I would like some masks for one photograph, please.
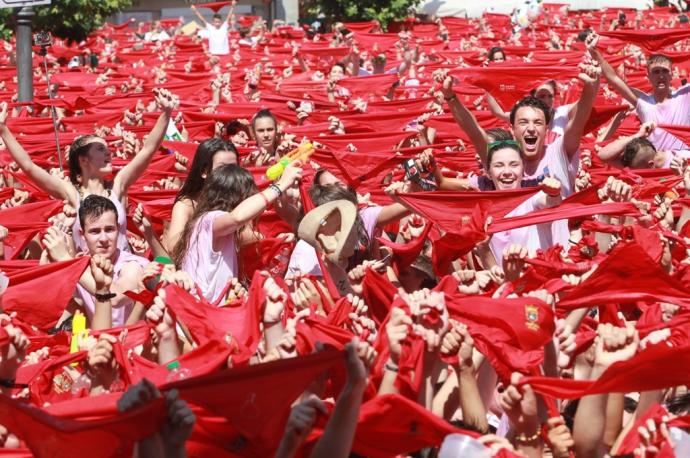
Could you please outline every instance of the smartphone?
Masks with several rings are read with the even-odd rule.
[[[404,166],[406,174],[406,179],[414,182],[420,185],[423,190],[428,191],[434,190],[437,188],[437,184],[433,175],[434,174],[424,171],[420,171],[415,160],[413,159],[409,159],[405,161]]]

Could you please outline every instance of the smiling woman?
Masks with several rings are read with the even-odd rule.
[[[130,162],[112,179],[112,155],[105,140],[95,135],[87,135],[77,138],[70,147],[68,160],[70,176],[68,181],[50,173],[34,163],[29,155],[15,138],[7,126],[8,106],[6,102],[0,103],[0,135],[12,157],[19,167],[35,184],[54,198],[66,201],[78,211],[82,200],[92,194],[103,196],[111,200],[117,209],[119,226],[118,249],[128,249],[126,234],[126,215],[124,203],[128,189],[143,173],[162,143],[172,112],[178,105],[177,97],[165,89],[154,89],[155,101],[161,113],[156,123],[143,144],[142,148]],[[80,221],[78,217],[72,232],[76,247],[85,249],[83,239],[79,237]]]

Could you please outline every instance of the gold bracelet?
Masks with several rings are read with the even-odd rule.
[[[520,434],[514,437],[515,441],[520,444],[528,444],[533,442],[540,438],[541,433],[540,429],[536,429],[538,430],[534,433],[534,435],[527,437],[523,434]]]

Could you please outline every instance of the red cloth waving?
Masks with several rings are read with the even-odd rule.
[[[201,4],[196,5],[197,8],[207,8],[212,10],[216,13],[217,13],[224,7],[228,5],[231,5],[232,2],[228,1],[223,1],[219,2],[216,2]]]
[[[690,29],[684,28],[682,29],[657,29],[604,31],[600,32],[601,36],[618,39],[638,46],[650,53],[653,53],[663,48],[679,41],[690,37]]]
[[[436,224],[445,231],[456,232],[460,229],[460,219],[464,216],[471,216],[475,210],[476,205],[486,201],[491,204],[487,214],[495,218],[504,216],[518,206],[524,201],[539,190],[539,188],[523,188],[517,190],[481,192],[463,192],[441,191],[430,193],[423,192],[402,194],[398,195],[404,202],[411,206],[420,214]]]
[[[338,364],[341,368],[344,361],[342,352],[327,350],[315,354],[251,366],[239,368],[184,380],[163,386],[163,389],[178,389],[182,399],[204,407],[210,411],[227,418],[243,437],[244,447],[242,451],[255,456],[268,456],[274,452],[282,435],[284,426],[291,404],[318,375],[333,368]]]
[[[52,416],[41,409],[7,397],[0,394],[0,423],[25,442],[34,455],[39,458],[72,458],[78,456],[97,458],[108,458],[116,456],[131,456],[133,444],[138,441],[156,432],[165,415],[164,402],[162,398],[140,408],[122,414],[118,413],[103,420],[81,422]]]
[[[460,77],[470,84],[483,89],[490,93],[499,103],[504,110],[510,110],[517,101],[525,96],[542,82],[553,79],[569,79],[578,75],[578,67],[560,66],[501,66],[459,68],[452,70],[451,75]]]
[[[55,325],[61,314],[67,305],[74,292],[76,284],[89,263],[90,257],[83,257],[68,261],[53,263],[21,270],[9,276],[10,284],[3,297],[3,306],[8,312],[16,311],[20,319],[45,330]]]
[[[690,346],[676,348],[661,344],[653,346],[637,354],[631,359],[613,364],[596,380],[570,380],[548,377],[526,377],[521,380],[521,384],[529,384],[536,392],[560,398],[573,399],[592,394],[656,390],[686,384],[690,381]]]
[[[667,274],[662,267],[651,258],[640,245],[635,242],[626,242],[615,247],[609,255],[589,278],[576,287],[572,289],[568,295],[558,303],[558,307],[567,310],[611,303],[643,301],[662,301],[685,306],[690,306],[690,294],[685,286]]]

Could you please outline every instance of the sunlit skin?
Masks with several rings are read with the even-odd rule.
[[[265,149],[272,154],[275,150],[275,144],[277,132],[276,124],[272,118],[266,117],[262,117],[255,120],[254,125],[254,132],[256,140],[258,146]]]
[[[112,165],[112,154],[109,149],[106,142],[100,138],[95,138],[87,144],[90,145],[86,155],[85,155],[79,159],[81,168],[83,174],[89,176],[94,176],[101,179],[105,178],[113,172]]]
[[[539,86],[535,92],[535,97],[544,102],[549,109],[552,109],[553,107],[555,95],[552,86],[547,84]]]
[[[522,159],[519,152],[511,148],[502,148],[494,151],[491,160],[488,171],[488,175],[497,190],[510,190],[519,188],[524,174],[524,167]]]
[[[648,71],[647,75],[655,95],[662,95],[664,99],[667,97],[671,90],[670,86],[672,78],[672,70],[670,62],[657,62],[648,67]]]
[[[92,255],[99,254],[113,260],[117,250],[118,228],[117,219],[117,214],[111,211],[107,211],[97,217],[87,217],[85,221],[82,221],[82,228],[80,232],[85,241],[88,251]]]
[[[345,76],[343,68],[339,65],[334,65],[331,69],[330,74],[330,78],[333,80],[337,81],[341,80]]]
[[[543,152],[547,129],[544,113],[538,108],[527,106],[523,106],[517,110],[512,130],[515,138],[519,143],[526,160],[538,160]]]
[[[337,177],[328,171],[323,171],[319,176],[318,180],[318,184],[322,186],[336,185],[340,186],[344,188],[345,186]]]

